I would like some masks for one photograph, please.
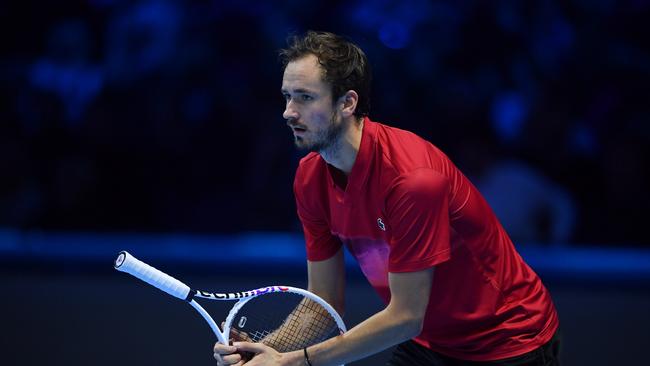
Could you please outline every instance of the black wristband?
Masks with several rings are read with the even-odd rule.
[[[313,366],[311,362],[310,361],[307,351],[307,347],[306,347],[302,350],[304,350],[305,364],[307,366]]]

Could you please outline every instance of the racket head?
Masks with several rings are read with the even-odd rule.
[[[262,293],[250,298],[240,300],[231,310],[224,324],[223,333],[235,341],[242,340],[252,342],[261,342],[270,346],[280,352],[287,352],[301,349],[337,336],[346,331],[345,325],[339,314],[325,301],[311,292],[297,288],[280,286],[274,286],[282,290]]]

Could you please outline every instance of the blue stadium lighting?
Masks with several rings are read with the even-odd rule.
[[[289,269],[302,268],[305,260],[304,243],[302,235],[291,233],[253,232],[230,235],[148,234],[110,234],[25,232],[9,229],[0,230],[0,261],[14,258],[55,262],[63,260],[67,263],[82,265],[110,262],[120,250],[128,250],[150,260],[209,266],[217,264],[237,265],[255,263],[259,270],[273,266]],[[617,279],[627,279],[641,281],[650,281],[650,250],[642,248],[613,248],[590,246],[559,246],[530,244],[518,246],[518,250],[532,268],[542,275],[564,280],[578,279],[595,281]],[[348,269],[354,271],[358,267],[349,255],[346,259]]]
[[[398,22],[389,22],[382,25],[378,32],[379,38],[384,45],[392,49],[401,49],[405,47],[409,44],[410,40],[410,33],[404,23]]]

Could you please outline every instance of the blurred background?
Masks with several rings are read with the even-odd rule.
[[[415,132],[441,148],[482,191],[521,252],[551,290],[560,314],[564,337],[563,362],[569,365],[642,365],[650,339],[650,238],[647,227],[650,178],[650,43],[648,35],[650,0],[427,1],[423,0],[281,1],[88,0],[69,2],[2,2],[0,11],[0,285],[3,290],[0,345],[5,365],[211,364],[212,334],[200,318],[185,304],[112,270],[111,262],[121,248],[197,287],[214,290],[238,290],[278,283],[305,287],[304,248],[292,194],[293,175],[300,157],[282,117],[284,102],[280,92],[282,69],[276,55],[289,34],[321,29],[344,35],[365,49],[374,72],[371,119]],[[348,324],[353,325],[381,308],[381,304],[349,259]],[[354,365],[382,365],[388,351]],[[218,319],[228,308],[211,309]]]

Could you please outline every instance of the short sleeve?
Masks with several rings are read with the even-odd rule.
[[[390,251],[388,268],[389,272],[409,272],[422,270],[436,265],[450,259],[449,182],[446,177],[430,169],[420,169],[401,175],[394,179],[386,197],[386,213],[391,233],[390,242]]]
[[[324,207],[319,206],[318,202],[324,202],[317,197],[317,192],[306,192],[294,182],[294,192],[296,200],[297,213],[302,225],[306,244],[306,249],[307,259],[311,261],[320,261],[328,259],[335,255],[342,245],[339,239],[331,233],[330,226],[328,222]],[[308,194],[312,199],[305,199]]]

